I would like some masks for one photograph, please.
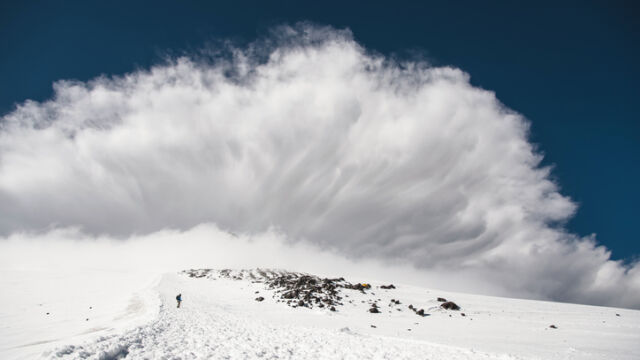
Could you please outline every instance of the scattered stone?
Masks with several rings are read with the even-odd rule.
[[[423,317],[428,316],[430,315],[426,313],[425,314],[424,309],[419,309],[419,310],[416,308],[411,304],[407,307],[411,310],[414,311],[417,315]],[[400,310],[399,308],[398,310]]]
[[[441,307],[447,310],[460,310],[460,308],[458,305],[451,301],[448,301],[441,304]]]
[[[371,308],[369,310],[370,313],[380,313],[379,308],[378,310],[378,305],[375,303],[374,302],[371,306]]]
[[[437,299],[438,302],[446,302],[447,300],[445,298],[439,297]]]
[[[343,287],[349,289],[357,290],[361,291],[363,294],[365,289],[370,289],[371,287],[371,285],[366,283],[360,283],[356,284],[348,284]]]
[[[88,319],[87,317],[85,321],[89,321],[89,317]]]
[[[618,313],[616,313],[616,316],[620,317],[620,314]]]
[[[372,329],[373,328],[378,328],[374,325],[370,325]]]
[[[370,283],[349,283],[343,278],[322,278],[308,274],[276,270],[261,269],[247,270],[235,270],[225,269],[221,270],[205,269],[192,269],[181,272],[192,278],[206,278],[214,280],[225,278],[235,280],[247,280],[253,283],[260,283],[270,290],[275,301],[285,303],[291,307],[320,308],[335,312],[337,307],[344,305],[343,297],[350,297],[345,293],[349,290],[355,290],[365,294],[366,290],[373,289]],[[383,300],[371,297],[368,301],[362,300],[360,302],[370,304],[369,313],[382,313],[377,303]],[[418,309],[409,304],[410,309],[420,316],[428,316],[423,309]],[[387,290],[397,288],[393,283],[376,287]],[[389,306],[401,305],[400,300],[392,299]],[[262,295],[254,299],[259,302],[266,300]],[[357,305],[355,301],[346,299],[350,304]],[[449,309],[458,310],[457,304]],[[437,299],[442,302],[446,304],[446,300],[442,298]],[[262,293],[254,289],[254,294]],[[367,292],[374,296],[376,292]],[[403,311],[400,307],[396,311]]]
[[[549,327],[553,329],[557,329],[558,328],[554,325],[550,325]]]
[[[51,313],[47,312],[46,315],[49,315]]]
[[[461,313],[461,316],[465,317],[466,316],[465,313]]]
[[[92,309],[91,305],[89,308],[90,309]]]

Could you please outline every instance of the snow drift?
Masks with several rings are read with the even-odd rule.
[[[29,100],[0,120],[0,218],[1,248],[9,248],[14,259],[26,258],[28,247],[73,228],[73,241],[118,245],[118,241],[133,242],[159,234],[175,234],[175,245],[156,248],[150,241],[140,255],[180,248],[182,236],[211,223],[233,233],[259,234],[274,228],[283,238],[283,244],[303,243],[311,248],[353,259],[374,259],[389,263],[403,263],[446,279],[481,279],[491,293],[640,308],[640,271],[637,263],[630,266],[611,260],[607,249],[597,244],[594,236],[580,238],[561,227],[577,209],[549,178],[550,168],[540,167],[541,155],[528,140],[528,121],[499,103],[492,92],[470,86],[468,75],[456,68],[432,67],[425,63],[396,61],[371,53],[356,43],[349,32],[303,25],[276,29],[270,38],[206,59],[181,57],[152,68],[117,77],[100,77],[88,82],[57,81],[54,98],[41,104]],[[243,255],[232,251],[226,256],[237,259]]]

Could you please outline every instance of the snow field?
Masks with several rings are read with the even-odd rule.
[[[160,275],[146,272],[119,271],[92,269],[71,270],[63,269],[0,270],[0,286],[3,290],[0,299],[0,359],[32,359],[37,357],[44,351],[56,346],[74,341],[86,341],[93,338],[135,327],[148,322],[157,317],[159,306],[157,287]]]
[[[378,283],[365,294],[352,290],[344,290],[343,305],[335,313],[324,309],[292,308],[276,301],[263,284],[245,280],[189,278],[183,275],[169,274],[163,277],[157,288],[162,300],[158,317],[144,326],[82,343],[71,339],[74,345],[62,346],[46,353],[44,357],[56,359],[113,359],[118,358],[179,359],[364,359],[484,359],[640,359],[640,311],[491,297],[451,293],[395,284],[399,288],[392,290],[381,290]],[[462,306],[462,311],[447,311],[439,308],[436,297],[446,297]],[[410,304],[423,309],[430,316],[420,317],[406,307]],[[367,311],[375,299],[381,311],[379,315]],[[183,293],[182,308],[176,309],[175,294]],[[401,305],[389,306],[391,298],[401,300]],[[263,295],[266,300],[259,302],[253,299]],[[548,328],[553,323],[558,329]]]

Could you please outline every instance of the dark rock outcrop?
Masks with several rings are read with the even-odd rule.
[[[458,305],[451,301],[448,301],[441,304],[441,307],[447,310],[460,310],[460,308]]]

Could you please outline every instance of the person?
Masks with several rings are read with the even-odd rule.
[[[177,308],[180,308],[181,303],[182,299],[181,293],[180,295],[179,293],[176,297],[177,303]]]

